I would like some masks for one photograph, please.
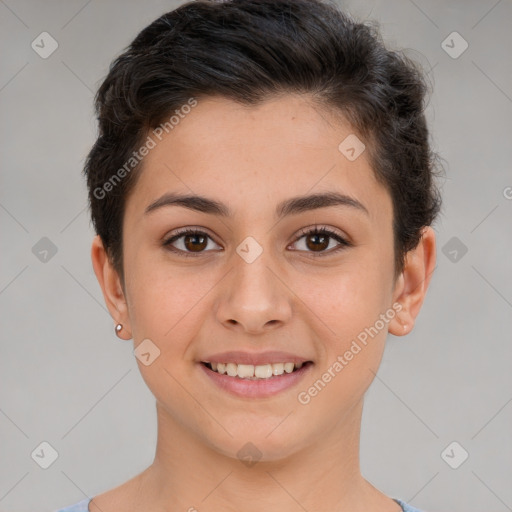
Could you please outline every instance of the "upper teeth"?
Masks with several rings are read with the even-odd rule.
[[[265,379],[273,376],[282,375],[284,372],[289,373],[293,372],[294,368],[298,369],[302,367],[303,363],[294,364],[293,362],[267,364],[261,365],[240,364],[232,363],[215,363],[210,363],[213,370],[221,374],[226,374],[232,377],[249,378],[261,378]]]

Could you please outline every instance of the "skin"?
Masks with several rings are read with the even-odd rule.
[[[399,512],[400,506],[365,480],[359,470],[359,442],[364,395],[378,370],[388,332],[402,337],[412,329],[424,299],[435,264],[435,234],[426,226],[418,247],[407,254],[404,270],[395,280],[391,196],[377,181],[364,153],[351,163],[337,147],[353,131],[349,124],[316,108],[308,97],[289,95],[270,99],[256,107],[244,107],[224,98],[205,98],[145,157],[143,172],[127,203],[123,224],[125,287],[112,267],[98,236],[92,242],[92,263],[114,322],[123,324],[122,338],[134,340],[134,348],[148,337],[162,352],[149,367],[137,360],[143,378],[157,401],[158,439],[154,463],[130,481],[92,499],[90,512],[150,510],[155,512],[282,511]],[[268,399],[237,398],[213,385],[197,364],[205,355],[230,350],[286,350],[314,361],[308,375],[292,388]],[[355,337],[398,302],[403,309],[307,404],[298,403],[297,394],[311,386],[350,346]],[[359,200],[369,213],[345,205],[296,213],[277,222],[273,213],[278,202],[292,197],[334,190]],[[236,213],[228,219],[172,205],[144,214],[145,208],[165,192],[196,193],[224,203]],[[334,230],[353,244],[330,255],[339,242],[331,238],[317,250],[299,230],[317,225]],[[195,227],[209,234],[207,246],[180,238],[173,247],[200,255],[188,258],[174,253],[163,245],[179,228]],[[250,265],[235,250],[247,236],[255,237],[264,252]],[[250,440],[262,454],[260,461],[249,467],[241,462],[236,453]]]

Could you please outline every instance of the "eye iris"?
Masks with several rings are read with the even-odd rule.
[[[320,247],[320,250],[327,248],[329,244],[325,243],[329,238],[329,236],[324,234],[314,233],[307,236],[307,245],[309,249],[319,249]],[[312,239],[316,240],[321,239],[323,243],[319,246],[317,242],[313,243],[312,245],[309,243]]]
[[[188,251],[192,249],[192,252],[194,252],[194,248],[197,249],[201,250],[205,248],[207,244],[205,236],[200,234],[188,234],[184,236],[184,244]],[[201,239],[200,245],[195,244],[193,243],[189,246],[190,239],[196,240],[197,239]]]

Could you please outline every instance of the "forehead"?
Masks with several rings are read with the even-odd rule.
[[[340,143],[355,134],[351,126],[339,116],[335,117],[323,109],[319,110],[307,96],[288,95],[268,100],[256,106],[245,106],[223,97],[203,98],[189,112],[175,119],[172,128],[148,133],[156,143],[143,160],[143,170],[134,191],[127,204],[126,214],[141,215],[146,207],[159,196],[167,192],[193,193],[216,198],[229,203],[233,212],[241,213],[251,205],[261,208],[277,204],[284,198],[314,193],[335,191],[355,197],[368,207],[371,216],[391,205],[387,192],[377,181],[364,152],[352,162],[339,150]]]

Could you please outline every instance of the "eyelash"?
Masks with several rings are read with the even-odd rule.
[[[326,235],[330,238],[334,239],[341,245],[327,252],[323,251],[319,253],[309,251],[313,257],[321,257],[326,255],[331,255],[354,245],[335,232],[327,228],[319,228],[316,226],[311,229],[306,228],[300,232],[300,233],[293,243],[295,243],[305,236],[322,234]],[[185,257],[197,257],[202,255],[205,251],[197,253],[193,253],[174,248],[170,245],[177,240],[187,235],[205,235],[211,239],[211,238],[205,231],[187,228],[180,231],[167,240],[162,243],[169,250]]]

